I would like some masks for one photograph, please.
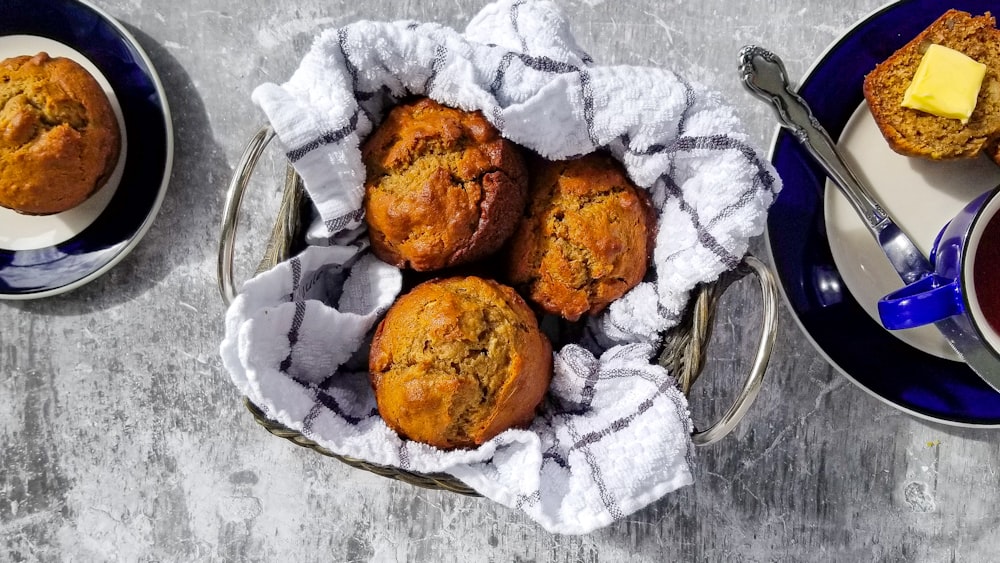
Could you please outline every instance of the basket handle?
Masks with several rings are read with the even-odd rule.
[[[710,445],[728,435],[744,417],[752,405],[760,390],[776,337],[778,289],[773,275],[768,267],[756,257],[747,254],[738,268],[741,277],[751,273],[755,276],[761,289],[763,322],[756,352],[749,374],[733,404],[721,418],[706,429],[693,431],[692,440],[695,445],[702,446]]]
[[[233,267],[235,240],[239,219],[239,212],[245,191],[259,159],[266,147],[275,135],[270,126],[265,126],[258,130],[246,147],[235,172],[227,188],[226,203],[221,228],[217,268],[217,280],[220,293],[227,306],[236,298],[236,292],[233,277]]]

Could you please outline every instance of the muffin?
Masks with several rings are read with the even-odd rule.
[[[863,91],[874,119],[890,147],[897,153],[936,160],[975,157],[1000,135],[1000,32],[995,27],[995,19],[988,13],[980,17],[956,10],[949,10],[922,32],[865,76]],[[905,94],[927,49],[933,43],[955,50],[986,66],[986,74],[982,81],[974,109],[966,124],[958,119],[944,117],[901,106]]]
[[[492,280],[471,276],[429,281],[419,285],[396,301],[376,330],[370,349],[369,368],[380,415],[388,425],[404,437],[444,449],[476,447],[509,428],[528,426],[549,385],[552,368],[552,351],[548,340],[540,331],[532,311],[514,290]]]
[[[468,112],[447,107],[427,98],[396,106],[361,148],[367,172],[364,207],[373,251],[382,260],[401,268],[430,271],[474,261],[498,250],[512,233],[525,204],[527,182],[524,163],[519,147],[504,139],[480,112]]]
[[[640,282],[644,277],[653,247],[655,218],[646,193],[632,185],[620,164],[608,155],[593,153],[577,159],[556,162],[540,161],[537,170],[533,170],[531,198],[523,218],[510,244],[506,271],[507,279],[544,310],[572,321],[578,320],[584,313],[596,314]]]
[[[95,78],[79,64],[67,58],[52,58],[43,52],[36,55],[15,57],[0,61],[0,205],[24,214],[43,215],[58,213],[79,205],[105,183],[117,164],[121,144],[119,126],[107,97]]]

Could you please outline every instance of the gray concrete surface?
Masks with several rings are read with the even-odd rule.
[[[987,561],[999,559],[1000,434],[928,424],[896,411],[863,392],[825,363],[783,309],[776,353],[759,401],[733,436],[698,452],[695,483],[617,524],[584,537],[550,536],[518,512],[481,500],[399,484],[316,455],[263,432],[245,411],[217,356],[224,309],[215,286],[216,243],[224,189],[246,141],[264,119],[248,98],[256,84],[287,78],[319,29],[363,18],[413,18],[463,26],[484,1],[200,0],[93,0],[132,29],[160,72],[172,110],[177,149],[173,178],[160,215],[139,247],[109,274],[70,294],[33,302],[0,302],[0,561],[913,561]],[[636,1],[563,0],[580,42],[599,62],[665,66],[730,95],[758,145],[767,146],[776,127],[769,109],[743,92],[735,76],[735,56],[742,44],[757,42],[780,51],[792,76],[800,77],[829,43],[882,0],[778,2],[767,0]],[[706,421],[722,412],[746,366],[760,304],[748,282],[726,298],[705,378],[691,399],[696,420]],[[280,153],[271,150],[246,202],[238,271],[244,277],[253,267],[279,199]]]

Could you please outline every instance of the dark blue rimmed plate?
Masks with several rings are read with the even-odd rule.
[[[129,253],[150,227],[165,194],[173,158],[173,136],[165,94],[149,58],[126,29],[102,10],[80,0],[3,0],[0,21],[0,56],[33,55],[42,48],[54,56],[75,58],[96,76],[111,98],[123,132],[122,157],[117,170],[105,187],[78,209],[54,216],[40,217],[17,216],[7,210],[0,220],[0,299],[31,299],[55,295],[78,287],[105,273]]]
[[[806,335],[836,368],[862,388],[894,406],[916,416],[948,424],[979,427],[1000,426],[1000,396],[964,364],[925,353],[890,334],[871,318],[846,288],[831,252],[824,214],[824,173],[792,135],[780,130],[772,146],[771,159],[784,182],[784,189],[770,210],[766,235],[769,251],[788,304]],[[838,138],[863,100],[862,87],[864,75],[911,39],[951,7],[978,15],[997,8],[995,0],[972,1],[912,0],[890,4],[862,20],[831,46],[807,74],[798,90],[834,139]]]

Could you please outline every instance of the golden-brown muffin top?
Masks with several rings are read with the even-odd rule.
[[[109,101],[95,78],[76,62],[66,58],[50,58],[45,52],[32,56],[21,56],[0,61],[0,205],[28,214],[48,214],[60,212],[80,204],[107,180],[116,164],[120,150],[120,130]]]
[[[525,214],[511,242],[508,258],[508,276],[511,283],[525,291],[527,296],[546,311],[574,321],[586,313],[595,314],[640,282],[645,274],[652,250],[655,219],[646,194],[631,183],[620,164],[608,155],[594,153],[580,158],[557,162],[539,161],[533,171],[530,201]]]
[[[378,328],[371,346],[369,366],[380,414],[387,424],[405,437],[442,448],[471,447],[481,444],[507,428],[529,425],[551,379],[551,346],[539,329],[534,314],[520,296],[510,288],[491,280],[469,276],[425,282],[398,299]]]
[[[496,251],[510,235],[524,206],[527,181],[519,148],[502,137],[480,112],[469,112],[446,107],[428,98],[396,106],[364,144],[362,152],[367,171],[365,209],[373,250],[380,259],[397,266],[429,271],[472,261]]]

